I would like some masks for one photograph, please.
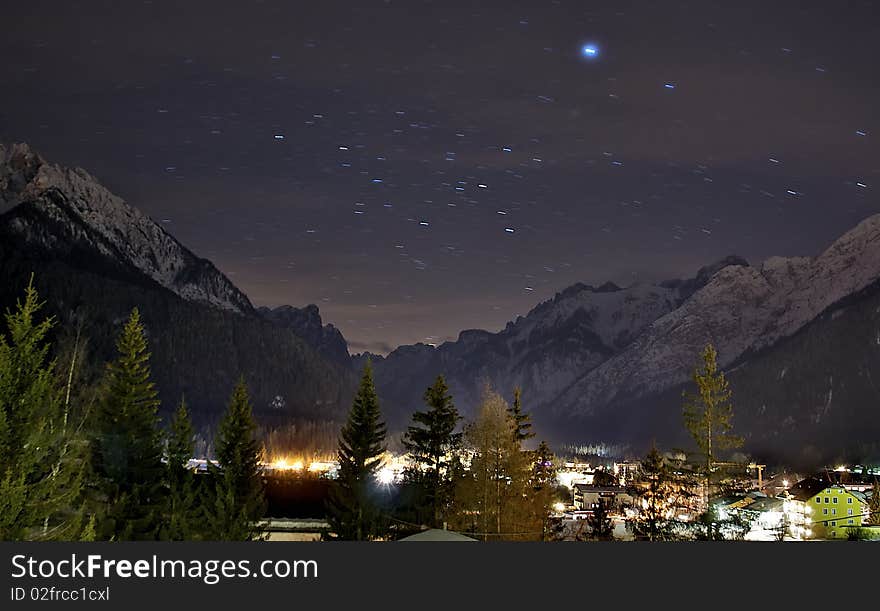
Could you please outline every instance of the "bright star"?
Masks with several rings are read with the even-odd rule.
[[[587,44],[582,47],[581,51],[584,56],[589,58],[593,58],[598,56],[599,50],[597,46],[592,44]]]

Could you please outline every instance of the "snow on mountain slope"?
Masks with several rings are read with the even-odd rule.
[[[400,347],[385,358],[373,356],[377,382],[389,408],[403,410],[420,401],[421,384],[430,383],[437,374],[444,374],[459,405],[466,409],[478,400],[483,382],[487,380],[507,394],[516,386],[523,388],[526,402],[536,407],[563,392],[588,372],[623,350],[656,320],[674,310],[718,270],[731,266],[748,265],[745,261],[736,257],[729,257],[711,266],[701,269],[695,278],[655,284],[637,284],[624,288],[608,283],[596,288],[582,284],[573,285],[532,309],[526,316],[517,318],[498,333],[476,330],[463,331],[457,340],[434,347],[422,345]]]
[[[118,264],[141,273],[185,299],[209,304],[241,313],[253,311],[250,302],[212,263],[196,256],[150,218],[104,188],[97,180],[82,169],[68,169],[47,162],[25,144],[16,144],[9,147],[0,146],[0,219],[7,229],[24,238],[30,244],[52,249],[67,249],[78,243],[90,247]]]
[[[784,337],[790,336],[822,313],[827,307],[864,288],[880,277],[880,214],[867,219],[837,240],[821,254],[813,258],[770,258],[759,267],[730,266],[723,268],[679,307],[654,321],[645,332],[621,352],[585,374],[576,384],[548,402],[556,414],[590,414],[620,399],[628,399],[663,390],[687,381],[706,343],[711,342],[718,348],[720,366],[727,366],[750,352],[771,346]]]

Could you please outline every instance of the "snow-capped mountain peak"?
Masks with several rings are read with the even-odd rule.
[[[9,147],[0,146],[0,212],[6,229],[26,238],[28,243],[55,250],[67,251],[74,248],[92,249],[121,266],[139,272],[185,299],[200,302],[243,313],[253,310],[249,300],[210,262],[195,255],[146,215],[106,189],[92,176],[80,168],[70,169],[49,163],[25,144],[16,144]]]

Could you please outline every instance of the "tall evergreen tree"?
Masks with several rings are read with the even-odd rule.
[[[521,443],[535,436],[535,432],[531,432],[532,423],[530,414],[522,410],[521,389],[517,386],[514,390],[513,404],[509,407],[509,412],[514,424],[514,437],[517,442]]]
[[[341,432],[337,451],[339,464],[338,477],[332,486],[328,505],[331,528],[339,540],[368,540],[381,534],[382,522],[375,498],[376,475],[382,464],[382,456],[386,449],[385,444],[386,428],[381,419],[380,407],[374,385],[370,361],[365,366],[361,381],[346,423]]]
[[[54,319],[36,320],[42,305],[31,281],[26,290],[24,301],[19,301],[15,312],[6,313],[8,336],[0,334],[0,540],[66,540],[78,538],[83,527],[82,492],[84,469],[85,442],[79,434],[74,419],[68,418],[62,399],[61,387],[55,374],[55,362],[48,359],[49,347],[47,336],[54,324]]]
[[[406,432],[403,443],[416,467],[406,472],[408,481],[423,491],[423,497],[430,516],[429,521],[432,527],[442,527],[446,513],[451,502],[454,489],[453,472],[453,461],[457,460],[456,454],[460,446],[462,434],[455,432],[460,417],[455,407],[447,385],[443,377],[439,375],[434,384],[425,391],[424,400],[429,409],[425,411],[416,411],[412,417],[413,423]]]
[[[669,500],[674,496],[674,491],[670,481],[670,475],[665,459],[656,446],[652,445],[651,449],[642,460],[640,466],[640,474],[643,490],[641,495],[637,518],[633,523],[633,529],[637,535],[650,541],[661,541],[673,538],[673,531],[671,519],[672,506]]]
[[[555,457],[549,446],[545,441],[541,441],[535,453],[535,460],[532,475],[532,491],[533,505],[536,519],[541,525],[541,540],[547,540],[551,533],[550,520],[550,513],[556,498],[556,475],[557,471],[554,463]]]
[[[709,343],[702,353],[703,367],[696,369],[693,375],[693,381],[697,388],[697,393],[685,392],[683,412],[685,426],[693,438],[702,456],[702,466],[705,476],[705,505],[707,509],[711,495],[712,479],[718,452],[743,446],[743,439],[732,433],[733,410],[731,401],[732,393],[723,372],[718,370],[716,349]]]
[[[200,498],[194,472],[186,466],[193,454],[194,446],[194,431],[184,398],[182,399],[172,419],[167,433],[166,448],[166,479],[168,490],[162,538],[170,540],[195,540],[201,538],[204,522]]]
[[[263,517],[266,507],[264,487],[260,466],[261,447],[256,436],[257,427],[252,415],[252,407],[244,379],[240,378],[233,391],[228,408],[220,424],[216,449],[217,467],[211,469],[215,484],[213,503],[210,509],[208,538],[215,540],[229,540],[236,541],[262,539],[263,533],[258,521]]]
[[[94,427],[94,469],[106,498],[106,510],[96,529],[98,539],[129,540],[151,540],[159,537],[164,501],[164,467],[162,463],[162,445],[157,412],[159,404],[158,394],[152,381],[146,339],[139,312],[136,307],[131,313],[117,341],[118,357],[107,366]]]
[[[869,500],[868,509],[870,513],[866,521],[868,525],[880,526],[880,482],[875,478],[870,499]]]

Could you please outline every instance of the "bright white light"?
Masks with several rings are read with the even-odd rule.
[[[566,486],[567,488],[572,489],[575,482],[576,481],[580,482],[585,481],[584,475],[578,472],[565,471],[557,473],[557,481],[562,485]]]
[[[379,470],[376,475],[378,482],[384,485],[390,485],[394,480],[394,471],[391,469],[386,467]]]
[[[561,513],[565,511],[565,507],[564,503],[559,502],[554,504],[554,509],[557,513]]]
[[[582,47],[581,51],[583,56],[590,58],[598,57],[599,51],[597,46],[593,44],[587,44]]]

